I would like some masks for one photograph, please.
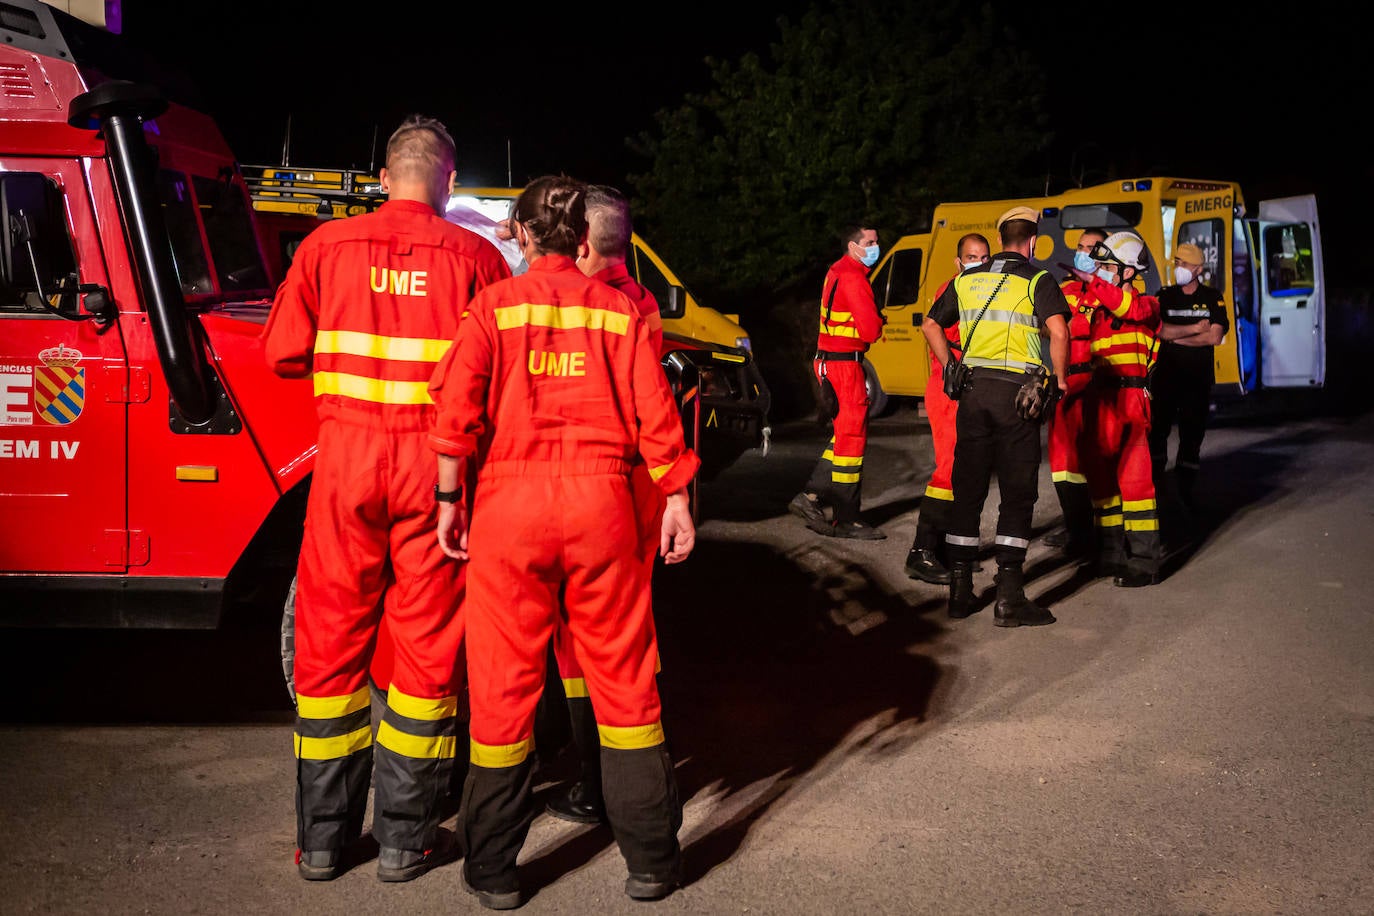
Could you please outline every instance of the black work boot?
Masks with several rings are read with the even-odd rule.
[[[950,568],[950,594],[948,610],[948,616],[953,619],[964,619],[974,612],[973,572],[972,563],[962,560],[954,560]]]
[[[580,778],[566,794],[547,802],[547,812],[559,818],[579,823],[595,824],[605,820],[605,809],[602,790],[601,752],[599,731],[590,699],[583,697],[569,697],[567,703],[572,727],[573,743],[579,756]]]
[[[940,560],[936,551],[924,548],[911,548],[904,564],[904,571],[909,578],[926,582],[932,584],[945,585],[950,583],[950,572]]]
[[[1024,574],[1021,564],[999,564],[997,575],[997,597],[994,613],[994,625],[1007,627],[1049,625],[1057,620],[1048,611],[1028,599],[1024,592]]]

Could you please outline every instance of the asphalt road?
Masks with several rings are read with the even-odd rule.
[[[1369,580],[1374,537],[1374,414],[1254,414],[1217,422],[1204,446],[1203,499],[1193,548],[1170,559],[1166,580],[1148,589],[1116,589],[1032,545],[1030,594],[1049,603],[1060,622],[1040,629],[996,629],[988,609],[960,622],[944,617],[942,590],[906,579],[901,568],[932,459],[926,426],[906,408],[874,423],[865,469],[865,515],[889,535],[879,543],[817,537],[784,511],[823,445],[824,431],[808,421],[779,429],[770,455],[749,454],[701,490],[700,548],[686,565],[661,570],[656,582],[666,726],[685,801],[686,887],[659,904],[632,903],[621,891],[625,868],[607,831],[539,817],[522,858],[529,913],[748,914],[917,913],[1374,914],[1374,653]],[[7,913],[443,913],[478,910],[452,865],[404,885],[380,885],[369,862],[330,884],[307,884],[295,876],[290,713],[270,626],[212,634],[0,631],[12,699],[0,725],[5,774],[0,781],[0,911]],[[1045,468],[1036,524],[1048,531],[1059,514]],[[545,764],[541,796],[571,772],[561,757]],[[990,541],[996,488],[984,523]],[[976,584],[992,588],[992,563]]]

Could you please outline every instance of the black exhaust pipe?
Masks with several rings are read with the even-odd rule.
[[[77,97],[70,104],[68,123],[75,128],[99,130],[106,143],[122,219],[138,272],[138,277],[160,361],[175,406],[184,419],[195,426],[207,422],[216,410],[206,379],[208,367],[203,353],[194,341],[167,239],[168,235],[152,177],[153,154],[144,135],[143,122],[164,113],[169,104],[154,86],[111,80]]]

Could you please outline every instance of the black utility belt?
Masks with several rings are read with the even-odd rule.
[[[1093,383],[1110,388],[1133,388],[1144,389],[1148,387],[1148,380],[1143,377],[1136,377],[1108,376],[1100,375],[1094,377]]]
[[[846,361],[861,362],[864,355],[861,351],[829,351],[817,350],[813,359],[827,361]]]
[[[1084,362],[1082,363],[1071,363],[1068,367],[1067,374],[1071,375],[1089,373],[1095,370],[1092,362]]]

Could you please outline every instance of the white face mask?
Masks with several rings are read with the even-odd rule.
[[[1180,286],[1185,286],[1192,282],[1195,277],[1194,272],[1184,266],[1177,266],[1173,269],[1176,281]]]

